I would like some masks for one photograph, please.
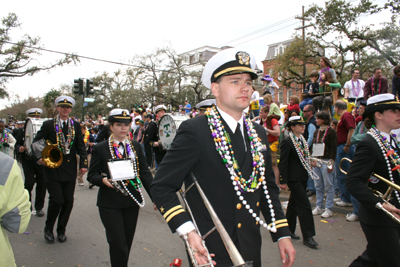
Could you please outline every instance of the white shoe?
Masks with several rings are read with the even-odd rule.
[[[81,186],[84,186],[84,183],[80,183],[77,185]]]
[[[358,216],[352,213],[351,214],[347,214],[346,216],[346,220],[350,222],[353,222],[358,221]]]
[[[341,200],[337,202],[334,203],[338,206],[341,207],[351,207],[353,206],[352,203],[348,202],[345,202]]]
[[[336,198],[335,196],[334,201],[335,203],[341,201],[341,198],[339,197]]]
[[[322,218],[328,218],[332,216],[333,216],[333,212],[329,209],[327,207],[321,215]]]
[[[321,208],[317,206],[313,209],[312,214],[315,215],[319,215],[323,213],[323,209],[321,209]]]

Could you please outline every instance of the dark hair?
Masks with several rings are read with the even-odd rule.
[[[327,57],[323,56],[321,58],[326,64],[329,68],[332,68],[332,66],[329,59]]]
[[[299,116],[299,112],[295,110],[291,110],[290,113],[290,117],[293,112],[297,114],[297,116]]]
[[[268,107],[270,106],[265,106],[261,108],[261,111],[265,113],[268,113],[270,108]]]
[[[381,70],[381,68],[374,68],[374,69],[373,71],[374,75],[377,70]]]
[[[325,71],[321,73],[321,77],[323,73],[325,77],[324,81],[329,81],[327,82],[331,83],[333,82],[333,78],[331,73],[329,71]]]
[[[393,71],[395,75],[399,74],[400,72],[400,65],[398,65],[394,67]]]
[[[0,121],[0,125],[1,123],[5,124],[5,122],[1,120]]]
[[[91,130],[92,130],[96,133],[100,132],[99,131],[99,129],[97,128],[91,128]]]
[[[330,125],[330,117],[328,113],[324,111],[319,111],[321,112],[317,112],[315,115],[316,118],[324,120],[324,124],[326,125]]]
[[[336,101],[334,105],[336,107],[340,110],[345,110],[347,109],[347,105],[346,102],[339,100],[340,101]]]
[[[315,113],[315,109],[313,105],[311,104],[309,104],[304,107],[307,107],[308,105],[308,110],[312,112],[313,115]]]
[[[319,76],[319,72],[314,70],[314,72],[313,70],[310,74],[310,77],[314,77],[318,78]]]

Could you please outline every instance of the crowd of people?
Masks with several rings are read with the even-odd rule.
[[[233,49],[227,49],[215,54],[204,67],[202,83],[211,90],[215,98],[204,101],[193,107],[186,101],[174,115],[185,117],[169,149],[163,146],[160,136],[159,122],[168,111],[166,105],[160,104],[152,108],[142,107],[130,110],[118,108],[110,111],[108,118],[99,114],[95,120],[88,114],[83,122],[70,116],[75,100],[68,96],[60,96],[55,101],[58,116],[43,122],[33,141],[31,154],[25,143],[25,128],[23,123],[12,131],[0,120],[0,150],[0,157],[7,167],[1,170],[7,182],[0,185],[1,195],[10,193],[10,186],[18,187],[15,193],[22,197],[8,197],[7,210],[0,210],[2,222],[0,242],[0,263],[6,266],[16,266],[4,229],[21,233],[27,227],[31,213],[41,217],[47,215],[43,232],[45,240],[50,243],[67,241],[67,225],[73,208],[75,185],[84,186],[84,173],[88,173],[89,188],[99,187],[97,205],[109,247],[111,266],[127,266],[140,208],[145,205],[143,191],[147,192],[173,232],[177,232],[186,242],[193,254],[188,258],[201,264],[218,262],[218,266],[231,266],[237,262],[232,262],[219,235],[213,232],[206,238],[208,251],[203,245],[201,235],[207,233],[213,226],[211,217],[203,203],[200,192],[188,193],[186,197],[194,216],[190,216],[176,195],[184,183],[187,188],[195,180],[209,200],[243,259],[240,264],[252,261],[254,266],[261,266],[261,227],[271,232],[272,241],[277,242],[283,266],[291,266],[295,259],[295,250],[291,241],[301,238],[295,233],[298,218],[304,245],[315,249],[320,247],[314,239],[316,232],[313,216],[332,217],[334,205],[354,208],[345,218],[350,222],[360,221],[368,243],[366,251],[350,266],[400,266],[398,262],[400,227],[388,219],[385,211],[400,219],[400,192],[394,191],[389,205],[373,194],[366,185],[385,192],[384,183],[370,177],[372,172],[382,175],[392,182],[399,184],[400,161],[397,154],[400,146],[395,133],[400,131],[400,103],[393,94],[388,94],[388,84],[378,67],[373,72],[374,76],[365,82],[359,79],[359,70],[352,70],[352,80],[345,82],[343,99],[333,99],[334,91],[342,87],[328,58],[322,56],[320,62],[321,70],[312,72],[302,99],[293,95],[284,109],[273,97],[278,86],[268,74],[263,77],[265,84],[261,93],[264,101],[260,104],[260,93],[251,84],[258,76],[255,70],[255,59],[251,54]],[[55,168],[37,148],[44,141],[50,141],[63,159]],[[286,215],[279,200],[280,190],[291,190]],[[399,93],[400,65],[394,68],[392,93]],[[37,107],[26,111],[27,118],[40,118],[42,110]],[[8,156],[13,150],[16,157],[21,163],[25,177],[24,186],[18,165]],[[47,213],[43,211],[46,191],[49,196]],[[316,194],[316,206],[312,208],[309,197]],[[9,220],[13,215],[20,224],[16,225]],[[35,201],[32,200],[32,191],[36,183]],[[19,212],[10,214],[16,206]],[[342,161],[345,157],[354,162]],[[123,173],[118,168],[125,168]]]

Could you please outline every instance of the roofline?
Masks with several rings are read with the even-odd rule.
[[[271,44],[268,45],[268,47],[274,46],[277,45],[288,42],[292,42],[296,39],[293,38],[292,39],[288,39],[288,40],[275,43]]]
[[[223,50],[221,48],[217,47],[216,47],[205,45],[206,46],[202,46],[195,49],[190,50],[186,52],[180,53],[179,55],[187,54],[188,53],[192,52],[201,48],[210,48],[219,50]]]

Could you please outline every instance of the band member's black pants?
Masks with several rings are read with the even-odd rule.
[[[314,221],[312,213],[311,205],[306,192],[307,181],[301,182],[289,182],[289,180],[287,184],[290,190],[290,195],[287,210],[286,216],[288,221],[290,231],[295,234],[296,226],[296,219],[298,216],[303,238],[307,238],[315,236],[315,228]]]
[[[44,166],[36,164],[34,160],[30,160],[22,158],[22,164],[25,180],[24,187],[28,190],[29,194],[29,199],[32,204],[31,193],[36,182],[36,193],[35,202],[34,206],[36,211],[39,211],[43,209],[46,192],[46,185],[44,173]]]
[[[65,234],[66,227],[72,210],[74,198],[75,185],[76,181],[75,176],[74,179],[70,181],[66,181],[46,180],[47,189],[49,194],[49,204],[47,213],[46,228],[51,231],[53,230],[55,222],[58,216],[57,231],[57,235]]]
[[[384,266],[399,267],[400,265],[400,245],[399,241],[400,235],[400,227],[395,228],[393,227],[385,227],[372,225],[368,225],[364,223],[360,222],[363,232],[364,232],[368,242],[367,247],[363,254],[353,261],[350,267],[359,267],[363,266],[370,267]]]
[[[109,244],[109,249],[111,265],[113,267],[124,267],[128,266],[129,255],[135,232],[139,210],[139,206],[135,205],[135,206],[129,208],[123,209],[119,209],[99,207],[99,212],[101,220],[105,228],[107,240]]]

